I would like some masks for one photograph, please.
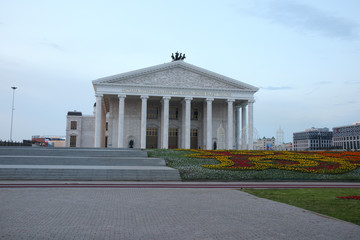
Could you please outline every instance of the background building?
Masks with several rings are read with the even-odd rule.
[[[278,146],[277,146],[276,150],[287,151],[292,151],[293,149],[293,145],[290,141],[290,143],[284,143]]]
[[[327,128],[316,128],[312,127],[312,128],[306,130],[302,132],[299,132],[293,133],[293,147],[295,151],[317,150],[322,150],[331,149],[332,147],[332,132]]]
[[[334,149],[349,150],[359,150],[360,148],[360,121],[358,121],[351,125],[336,127],[333,128],[333,145]]]
[[[65,147],[65,142],[66,144],[65,137],[61,136],[46,136],[34,135],[36,136],[32,136],[32,144],[36,146],[51,147]]]
[[[82,115],[82,112],[72,111],[67,112],[66,129],[66,147],[94,147],[95,122],[95,115]],[[105,141],[107,145],[107,137],[105,137]],[[96,107],[94,104],[94,109]]]
[[[278,146],[282,145],[283,143],[284,145],[284,132],[281,128],[280,126],[276,133],[275,145]]]
[[[258,139],[258,140],[255,144],[255,148],[253,149],[258,150],[273,150],[275,145],[275,139],[274,137],[270,138],[267,138],[263,137],[262,139]]]

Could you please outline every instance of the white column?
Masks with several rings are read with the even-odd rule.
[[[241,130],[241,149],[247,149],[247,144],[246,139],[247,131],[246,114],[246,108],[247,104],[242,104],[242,110],[241,123],[242,121]]]
[[[249,127],[248,134],[248,148],[249,150],[253,150],[253,103],[255,102],[254,100],[250,100],[249,102],[248,100],[248,115],[249,113],[248,120],[248,129]]]
[[[103,100],[102,108],[102,112],[101,117],[102,117],[101,122],[102,123],[101,130],[101,147],[105,147],[106,130],[106,123],[107,117],[106,119],[107,114],[105,104]],[[106,147],[108,147],[107,145]]]
[[[205,104],[206,100],[205,99],[203,106],[203,144],[202,148],[204,149],[208,149],[207,146],[207,133],[208,129],[207,124],[207,104]]]
[[[141,132],[140,147],[143,149],[147,148],[146,147],[146,130],[147,112],[147,99],[150,97],[148,96],[141,96],[142,103],[141,112]]]
[[[100,148],[101,147],[102,125],[102,114],[103,108],[102,110],[103,98],[103,94],[96,94],[96,106],[95,125],[95,143],[94,147]]]
[[[185,142],[185,149],[190,149],[190,138],[191,120],[191,102],[192,98],[190,97],[186,97],[185,100],[185,134],[184,138]]]
[[[206,100],[207,104],[206,117],[206,128],[207,132],[206,137],[206,148],[207,150],[211,150],[212,148],[212,103],[214,99],[212,98],[207,98]]]
[[[228,132],[227,137],[228,135],[227,142],[227,149],[232,150],[233,148],[234,141],[233,140],[234,122],[233,119],[233,110],[234,112],[233,104],[235,100],[233,99],[229,99],[227,100],[228,106],[228,126]]]
[[[185,101],[182,101],[181,104],[182,104],[181,109],[181,148],[185,149],[185,114],[186,116],[185,111],[185,105],[186,105]]]
[[[237,104],[236,107],[236,149],[239,150],[241,145],[241,127],[240,122],[241,124],[240,118],[241,120],[240,115],[240,111],[241,105]]]
[[[162,98],[162,114],[161,131],[162,135],[161,136],[161,148],[166,149],[168,149],[168,142],[169,124],[169,102],[171,98],[171,97],[166,96]]]
[[[125,101],[126,95],[118,95],[119,101],[119,115],[118,120],[119,118],[118,127],[118,148],[123,148],[124,146],[124,111]]]

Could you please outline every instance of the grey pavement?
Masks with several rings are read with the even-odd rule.
[[[256,197],[234,189],[177,189],[167,188],[163,189],[141,188],[9,188],[2,188],[0,192],[0,239],[123,239],[127,240],[138,239],[150,240],[173,239],[260,239],[264,240],[269,239],[359,239],[360,233],[360,226],[316,214],[309,211],[287,205]]]

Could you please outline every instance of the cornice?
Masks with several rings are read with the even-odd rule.
[[[185,70],[194,72],[195,73],[206,76],[231,85],[235,87],[244,87],[248,89],[253,92],[258,92],[259,88],[243,82],[234,79],[196,66],[182,61],[175,61],[171,62],[136,70],[123,73],[106,77],[100,78],[92,81],[93,85],[108,84],[115,85],[119,84],[113,83],[120,80],[125,79],[136,77],[161,71],[174,68],[179,67]]]
[[[195,90],[202,91],[214,91],[233,92],[239,92],[254,93],[257,91],[250,89],[237,89],[221,88],[217,89],[211,88],[202,88],[184,87],[180,87],[180,86],[175,88],[170,86],[146,85],[141,85],[121,84],[113,84],[105,83],[96,84],[99,86],[113,87],[116,86],[120,88],[122,87],[129,88],[134,88],[153,89],[169,89],[167,90],[175,89],[188,90],[192,90],[197,91]]]

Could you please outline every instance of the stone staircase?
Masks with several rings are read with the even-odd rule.
[[[147,152],[139,149],[121,149],[87,148],[51,148],[29,147],[0,147],[0,180],[62,180],[85,181],[180,181],[179,171],[166,166],[164,159],[147,157]]]

